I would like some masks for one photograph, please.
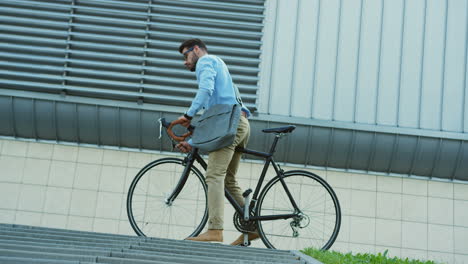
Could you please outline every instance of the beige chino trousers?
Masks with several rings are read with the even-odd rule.
[[[235,139],[233,144],[218,150],[209,153],[208,166],[206,174],[206,182],[208,186],[208,210],[209,215],[208,224],[208,229],[223,229],[224,219],[224,188],[225,186],[238,203],[243,206],[244,204],[244,199],[242,196],[242,191],[239,187],[236,179],[236,175],[242,154],[234,151],[237,146],[246,147],[250,134],[250,126],[247,118],[241,115]]]

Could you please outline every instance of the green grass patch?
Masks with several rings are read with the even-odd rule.
[[[391,258],[387,257],[388,251],[387,249],[384,253],[372,254],[354,254],[350,253],[344,254],[339,252],[333,251],[324,251],[308,248],[301,251],[303,253],[312,257],[325,264],[390,264],[437,264],[433,261],[425,261],[405,259],[401,259],[396,257]]]

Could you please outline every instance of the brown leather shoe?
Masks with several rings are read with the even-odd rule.
[[[206,231],[207,232],[201,234],[196,237],[189,237],[184,240],[187,240],[204,242],[223,242],[223,230],[211,229],[210,229]]]
[[[244,241],[244,236],[242,233],[235,241],[231,243],[231,245],[238,246],[238,245],[242,245]],[[260,237],[258,233],[259,232],[253,232],[248,234],[248,240],[251,241],[258,239]]]

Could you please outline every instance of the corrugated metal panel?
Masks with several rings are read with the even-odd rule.
[[[468,2],[461,0],[416,0],[412,1],[402,0],[389,1],[383,0],[297,0],[293,1],[273,0],[267,4],[267,23],[264,39],[272,43],[265,43],[264,58],[269,62],[271,56],[272,66],[268,63],[262,67],[262,73],[271,75],[261,78],[261,87],[271,91],[260,93],[259,108],[261,113],[358,123],[466,133],[468,129],[467,79],[468,11]]]
[[[0,84],[2,88],[16,89],[113,99],[137,102],[188,106],[197,91],[197,87],[194,73],[184,70],[182,58],[177,49],[182,40],[192,37],[198,37],[206,41],[210,52],[223,58],[227,64],[247,106],[255,110],[264,11],[263,0],[248,1],[142,0],[138,1],[96,0],[87,1],[67,0],[45,2],[34,0],[6,0],[0,2],[0,30],[2,37],[0,44]]]
[[[271,134],[265,134],[260,131],[265,128],[294,124],[298,127],[292,134],[282,139],[278,146],[275,159],[282,162],[365,172],[378,172],[386,174],[414,175],[468,181],[468,135],[434,131],[422,134],[416,129],[397,130],[393,128],[374,125],[357,126],[344,122],[320,121],[315,120],[268,115],[260,115],[251,119],[251,136],[248,148],[261,151],[268,151],[274,138]],[[172,145],[166,136],[158,141],[159,131],[158,119],[162,117],[173,120],[180,116],[178,109],[170,109],[164,106],[157,107],[139,106],[129,103],[119,103],[94,99],[69,97],[65,98],[58,96],[53,100],[24,93],[23,95],[0,96],[0,135],[18,138],[28,138],[61,142],[75,142],[79,144],[89,144],[151,150],[172,151]],[[251,160],[259,157],[246,156]]]

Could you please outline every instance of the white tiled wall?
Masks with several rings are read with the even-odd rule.
[[[53,144],[0,139],[0,222],[125,234],[134,234],[127,220],[125,202],[127,189],[138,170],[151,161],[163,157],[159,154]],[[389,250],[389,255],[394,256],[435,260],[448,263],[468,263],[468,184],[445,182],[407,178],[347,173],[330,170],[312,170],[327,180],[332,186],[339,197],[343,213],[341,231],[332,249],[344,252],[366,252],[375,253]],[[238,178],[242,188],[254,187],[264,165],[253,162],[243,162],[238,172]],[[231,222],[233,211],[226,201],[225,220],[225,243],[231,242],[238,234]],[[253,246],[263,246],[261,241],[256,241]],[[273,177],[270,170],[267,179]],[[284,170],[292,169],[283,165]]]

